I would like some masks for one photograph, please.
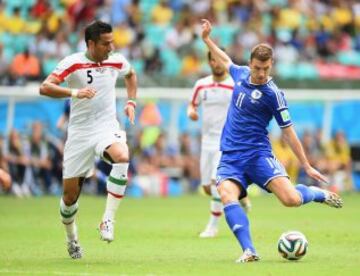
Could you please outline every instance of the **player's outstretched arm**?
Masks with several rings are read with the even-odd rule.
[[[311,166],[307,158],[302,145],[300,141],[297,136],[297,135],[293,126],[292,126],[287,127],[282,129],[286,140],[289,145],[306,172],[310,177],[320,182],[323,182],[328,183],[328,179],[323,175]]]
[[[220,63],[229,71],[229,69],[232,63],[232,61],[228,55],[223,51],[212,41],[210,37],[211,29],[212,27],[210,22],[206,19],[202,19],[202,38],[204,42],[207,46],[209,50],[214,58],[216,60]]]
[[[191,120],[196,121],[197,121],[199,117],[198,114],[196,107],[191,103],[188,106],[187,111],[187,115]]]
[[[124,111],[126,115],[129,119],[131,124],[134,124],[135,120],[135,109],[136,105],[137,85],[137,77],[135,72],[132,68],[129,73],[125,77],[125,83],[127,90],[128,100],[126,105],[124,109]]]
[[[39,89],[41,95],[48,96],[54,98],[58,98],[73,97],[81,99],[84,98],[90,99],[95,96],[96,91],[92,88],[91,87],[87,87],[80,89],[73,89],[62,87],[60,85],[61,81],[55,76],[54,75],[50,75],[41,83],[40,87],[40,91]]]

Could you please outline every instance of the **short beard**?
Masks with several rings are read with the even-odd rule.
[[[225,71],[218,72],[214,71],[212,71],[212,74],[217,77],[221,77],[225,75]]]

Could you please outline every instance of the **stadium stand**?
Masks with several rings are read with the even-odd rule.
[[[153,0],[145,1],[115,0],[111,1],[99,0],[84,1],[78,0],[67,1],[63,0],[14,0],[0,2],[0,44],[2,49],[1,62],[3,73],[5,64],[11,65],[17,55],[24,53],[27,49],[41,60],[41,71],[38,78],[45,76],[59,60],[70,52],[84,49],[82,30],[84,25],[97,18],[111,22],[114,26],[115,42],[116,47],[132,60],[140,74],[164,74],[170,77],[188,76],[188,71],[181,69],[187,66],[190,57],[196,56],[203,63],[205,49],[198,37],[200,19],[205,17],[211,19],[214,24],[213,35],[227,50],[235,61],[246,61],[251,47],[259,41],[267,41],[275,48],[276,58],[276,75],[283,79],[331,79],[336,78],[359,79],[360,57],[360,4],[356,1],[295,0],[251,1],[238,0],[218,1],[205,0],[194,3],[184,0]],[[200,64],[196,73],[191,72],[193,79],[206,74],[206,66]],[[160,63],[162,66],[144,65],[145,61],[149,63]],[[8,84],[9,78],[2,76],[2,82]],[[9,77],[11,73],[10,67],[8,73]]]

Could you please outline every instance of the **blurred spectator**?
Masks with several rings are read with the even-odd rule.
[[[67,38],[67,33],[64,31],[59,31],[55,36],[56,45],[57,47],[56,54],[55,56],[59,59],[61,59],[71,54],[72,51],[71,46],[68,41]]]
[[[275,155],[283,165],[285,168],[292,182],[296,182],[298,178],[299,166],[298,160],[292,151],[285,139],[284,133],[282,131],[279,139],[274,140],[272,144],[274,153]]]
[[[327,175],[328,171],[327,168],[326,163],[319,165],[323,157],[321,137],[321,132],[318,134],[320,139],[318,142],[315,138],[311,132],[307,130],[305,130],[302,137],[302,143],[304,151],[311,165],[315,168],[319,170],[323,173]],[[308,176],[302,167],[300,165],[298,176],[298,182],[310,186],[312,185],[317,186],[322,186],[326,183],[319,183]]]
[[[52,179],[51,174],[52,165],[49,152],[49,147],[48,143],[45,139],[43,133],[43,125],[39,122],[34,122],[32,125],[32,131],[30,141],[30,151],[31,155],[30,160],[33,176],[35,184],[38,189],[36,192],[41,192],[42,191],[46,192],[50,192],[50,187],[52,183]]]
[[[113,25],[117,25],[126,22],[128,17],[128,8],[131,2],[131,0],[113,0],[112,3],[112,21]]]
[[[190,42],[191,42],[193,38],[193,34],[190,26],[187,25],[186,21],[179,21],[175,24],[175,28],[170,28],[166,33],[165,37],[165,41],[168,48],[177,51],[177,50],[181,51],[182,48],[188,46]]]
[[[25,176],[27,168],[30,162],[20,137],[17,131],[14,129],[10,131],[8,139],[7,146],[5,149],[6,158],[8,162],[10,175],[13,181],[12,189],[15,195],[19,197],[28,196],[31,194],[29,188],[28,183],[25,183]]]
[[[0,190],[2,190],[5,192],[9,192],[11,188],[11,177],[9,173],[9,169],[8,165],[7,160],[6,160],[2,150],[3,148],[3,141],[1,137],[0,139]]]
[[[16,84],[21,84],[25,81],[29,79],[30,80],[38,79],[40,76],[40,63],[38,58],[34,55],[30,54],[28,49],[23,53],[17,54],[14,58],[10,66],[11,75],[12,81]]]
[[[0,1],[0,34],[1,34],[8,29],[7,28],[6,23],[7,25],[9,21],[5,11],[5,5],[4,1]]]
[[[74,29],[78,29],[82,24],[88,24],[93,20],[94,20],[95,11],[98,5],[99,5],[99,1],[95,0],[89,0],[85,1],[81,0],[76,0],[71,2],[74,2],[68,6],[67,10],[71,24]],[[114,10],[112,11],[117,12],[121,13],[121,10]],[[116,2],[116,0],[113,1]]]
[[[25,31],[26,22],[21,16],[20,11],[21,13],[20,7],[15,7],[13,11],[13,12],[12,16],[8,17],[8,24],[6,24],[8,31],[13,34],[19,34]]]
[[[152,22],[157,25],[162,26],[168,26],[170,23],[174,15],[172,9],[169,7],[168,2],[167,0],[160,0],[158,4],[154,7],[151,13]]]
[[[113,34],[114,44],[116,48],[117,49],[121,49],[130,46],[130,44],[132,44],[135,39],[135,34],[133,30],[133,29],[130,28],[126,22],[124,22],[118,25],[113,28]]]
[[[153,146],[147,149],[148,153],[150,156],[152,164],[161,169],[171,168],[175,170],[172,171],[177,171],[178,176],[181,177],[181,174],[178,174],[179,170],[181,170],[182,165],[182,161],[178,151],[177,151],[175,147],[171,145],[167,145],[166,135],[162,132],[157,138]]]
[[[194,147],[191,137],[188,133],[184,133],[180,135],[180,152],[182,160],[183,168],[183,173],[184,177],[188,178],[190,183],[190,191],[192,192],[196,191],[198,186],[200,183],[200,169],[198,159],[199,161],[199,152],[194,149],[199,147]]]
[[[156,73],[161,72],[162,66],[162,61],[160,57],[160,52],[159,48],[156,48],[153,53],[149,58],[145,60],[145,72],[151,75],[152,74]]]
[[[181,74],[184,76],[193,76],[200,72],[201,72],[201,61],[199,57],[196,53],[195,50],[191,50],[183,59],[182,61],[182,65]]]
[[[66,99],[64,103],[64,107],[63,112],[57,121],[56,126],[62,133],[64,133],[63,138],[64,136],[64,141],[66,140],[66,136],[67,128],[68,123],[70,114],[71,103],[70,99]]]
[[[4,49],[2,44],[0,44],[0,84],[3,85],[9,84],[8,83],[8,79],[9,65],[5,58],[4,53]]]
[[[335,185],[338,190],[342,191],[344,190],[349,191],[352,189],[351,174],[351,163],[350,148],[342,131],[337,131],[334,136],[332,140],[326,145],[326,156],[328,160],[329,164],[329,173],[331,177],[330,184]]]
[[[143,19],[143,13],[141,9],[140,8],[140,0],[132,0],[130,5],[128,7],[128,21],[130,26],[136,29],[138,28],[141,23]]]
[[[47,13],[48,14],[51,10],[51,6],[48,0],[37,0],[35,4],[32,7],[30,13],[33,18],[42,19],[44,19]]]

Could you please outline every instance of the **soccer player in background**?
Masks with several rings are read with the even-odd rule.
[[[40,86],[40,94],[56,98],[71,97],[71,109],[68,127],[68,134],[64,151],[63,174],[63,195],[60,201],[60,209],[61,219],[66,229],[68,252],[73,259],[82,258],[82,250],[79,244],[75,218],[78,208],[78,200],[84,178],[91,176],[93,170],[95,154],[113,165],[107,183],[108,192],[105,211],[99,226],[100,236],[103,241],[111,242],[114,238],[114,227],[115,213],[124,195],[127,182],[127,174],[129,163],[129,155],[125,132],[121,130],[116,117],[116,102],[115,88],[117,77],[124,77],[128,96],[128,100],[124,110],[131,123],[134,124],[135,115],[137,83],[136,74],[127,60],[120,53],[113,53],[113,39],[112,26],[97,20],[85,28],[85,39],[88,51],[76,53],[64,58]],[[68,87],[59,86],[65,80]]]
[[[327,182],[326,178],[310,165],[292,124],[283,92],[279,90],[269,75],[271,71],[273,60],[273,50],[268,44],[258,44],[251,51],[249,66],[240,66],[233,64],[231,60],[210,38],[211,23],[205,18],[202,22],[202,38],[215,59],[227,69],[235,83],[233,94],[224,128],[222,133],[220,149],[222,154],[217,173],[217,186],[224,208],[225,217],[229,227],[233,232],[243,251],[242,255],[236,262],[242,263],[256,261],[260,259],[257,254],[250,235],[249,222],[246,214],[240,206],[237,199],[246,196],[248,184],[255,183],[265,190],[276,195],[282,204],[288,207],[296,207],[313,201],[326,204],[332,207],[338,208],[342,207],[342,199],[336,194],[313,186],[309,187],[301,184],[293,185],[290,181],[285,170],[279,161],[273,155],[267,129],[270,121],[274,116],[283,133],[287,142],[309,176],[320,182]]]
[[[210,217],[207,225],[204,231],[199,234],[200,238],[211,238],[216,236],[218,232],[218,225],[219,219],[223,212],[223,208],[220,197],[215,185],[216,175],[216,170],[221,156],[220,147],[220,139],[221,133],[226,117],[228,108],[231,100],[234,83],[231,77],[222,65],[212,57],[211,52],[208,52],[208,63],[211,69],[212,74],[206,77],[199,79],[195,84],[187,112],[190,119],[195,121],[198,120],[198,106],[202,105],[203,122],[202,126],[201,155],[200,161],[201,179],[201,183],[205,193],[211,197],[210,208]],[[250,201],[247,197],[242,199],[241,203],[245,210],[249,211],[251,207]]]

